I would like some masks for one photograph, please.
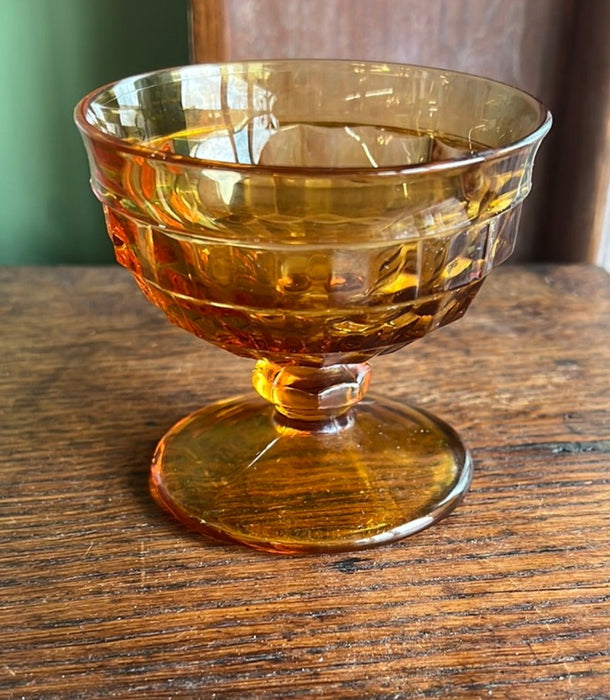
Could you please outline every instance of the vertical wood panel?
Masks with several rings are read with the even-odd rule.
[[[546,251],[553,250],[555,259],[563,261],[586,261],[605,264],[610,270],[610,172],[610,2],[606,0],[588,0],[577,4],[573,37],[562,87],[564,109],[556,127],[559,146],[556,176],[550,184],[550,226],[546,230],[538,254],[544,260]]]
[[[226,21],[224,8],[225,0],[192,0],[190,6],[190,29],[191,55],[196,62],[217,61],[227,59],[225,36]]]
[[[192,0],[194,11],[193,60],[238,60],[252,58],[297,57],[349,58],[408,62],[442,67],[485,75],[515,85],[543,99],[560,122],[564,107],[566,58],[571,45],[572,20],[576,5],[572,0],[405,0],[235,0]],[[536,256],[550,259],[557,258],[550,229],[550,206],[554,205],[555,175],[558,165],[557,153],[561,150],[558,130],[554,129],[541,148],[534,174],[534,188],[524,207],[520,237],[514,260],[526,260]],[[579,257],[585,257],[583,245]],[[610,2],[599,0],[609,8]]]

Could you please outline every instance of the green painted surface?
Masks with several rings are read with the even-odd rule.
[[[89,263],[109,262],[113,259],[111,247],[106,235],[100,206],[91,192],[85,151],[71,115],[76,102],[90,90],[115,79],[159,68],[188,63],[187,0],[0,0],[0,264]]]

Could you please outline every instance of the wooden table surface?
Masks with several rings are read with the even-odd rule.
[[[139,293],[127,273],[119,268],[6,268],[0,271],[0,476],[0,598],[0,698],[304,698],[610,698],[610,278],[600,269],[584,266],[526,268],[506,266],[493,272],[465,318],[398,353],[373,360],[373,387],[399,399],[412,399],[450,421],[473,451],[476,473],[468,498],[445,521],[402,542],[354,554],[283,557],[211,541],[184,529],[159,510],[147,493],[147,470],[155,442],[177,419],[206,403],[249,389],[251,363],[213,348],[169,324]]]

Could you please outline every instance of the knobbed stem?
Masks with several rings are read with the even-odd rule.
[[[348,413],[349,409],[363,398],[369,386],[371,369],[369,363],[331,365],[324,367],[283,366],[266,360],[259,360],[253,372],[253,385],[260,396],[272,403],[280,414],[291,420],[324,423]]]

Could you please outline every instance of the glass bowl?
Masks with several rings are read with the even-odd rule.
[[[534,156],[551,123],[550,114],[536,99],[510,86],[471,75],[417,66],[353,61],[281,60],[188,66],[125,79],[91,93],[76,106],[76,119],[88,152],[93,190],[102,204],[118,262],[130,270],[142,292],[178,326],[230,352],[254,359],[253,384],[258,395],[236,397],[201,409],[177,424],[162,439],[153,458],[150,487],[155,498],[182,522],[201,531],[269,551],[290,553],[358,549],[405,537],[446,515],[463,498],[472,477],[472,459],[453,428],[421,409],[367,394],[371,357],[395,351],[463,315],[489,272],[513,252],[521,203],[530,190]]]

